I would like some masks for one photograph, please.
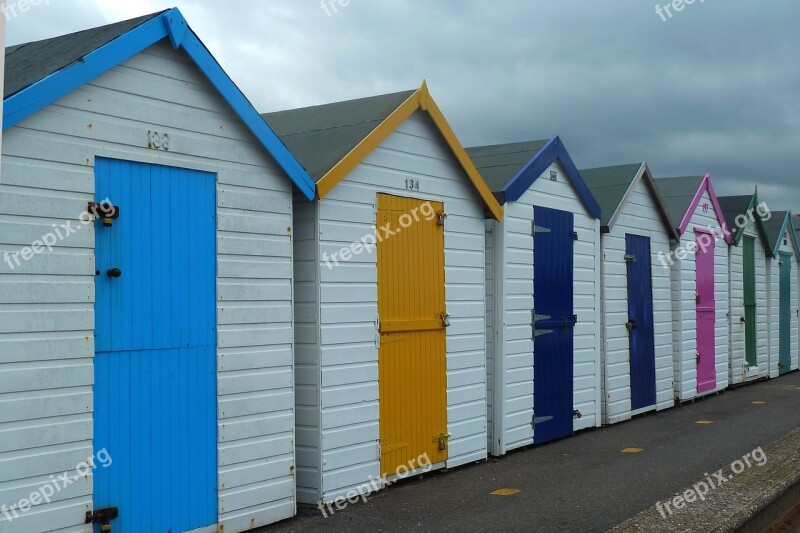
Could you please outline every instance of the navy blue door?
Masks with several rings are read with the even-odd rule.
[[[111,466],[94,470],[94,510],[117,506],[120,517],[111,522],[112,532],[184,532],[217,524],[216,293],[215,174],[115,160],[96,160],[96,199],[108,199],[119,208],[119,216],[110,228],[96,222],[96,304],[94,412],[94,450],[105,449],[112,460]]]
[[[534,440],[537,445],[572,435],[574,411],[573,400],[573,334],[576,320],[573,309],[573,277],[574,217],[572,213],[535,206],[534,217],[534,399],[535,424]]]
[[[656,405],[655,345],[654,336],[652,273],[650,238],[626,234],[627,289],[628,303],[628,321],[626,326],[629,333],[631,396],[631,409],[635,411]]]

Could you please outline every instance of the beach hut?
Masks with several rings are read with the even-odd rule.
[[[600,299],[599,294],[600,208],[580,175],[562,141],[558,137],[546,140],[469,148],[468,152],[506,210],[506,217],[500,222],[489,221],[487,225],[487,362],[490,397],[489,413],[491,433],[489,448],[492,455],[501,455],[513,449],[533,443],[540,444],[572,435],[574,431],[600,426]]]
[[[752,195],[725,197],[718,198],[728,226],[732,234],[732,244],[729,248],[729,299],[730,303],[729,324],[729,349],[730,357],[729,372],[730,384],[734,385],[768,377],[769,345],[767,272],[768,256],[768,242],[764,220],[771,215],[764,204],[759,203],[757,192]]]
[[[655,180],[670,216],[681,238],[667,258],[659,258],[670,265],[673,300],[673,344],[676,399],[682,402],[723,390],[728,386],[728,354],[729,350],[728,321],[728,247],[732,240],[709,175],[698,177],[664,178]]]
[[[652,410],[661,410],[674,406],[672,306],[669,266],[658,259],[669,255],[672,245],[680,239],[671,221],[646,163],[581,170],[581,174],[601,207],[601,273],[603,388],[603,423],[613,424]]]
[[[310,204],[300,197],[296,203],[295,262],[297,373],[298,496],[301,502],[324,505],[370,492],[410,472],[461,465],[486,458],[486,425],[484,217],[502,218],[502,210],[470,160],[424,83],[421,89],[263,115],[316,182],[318,201]]]
[[[766,222],[767,233],[771,255],[768,267],[768,288],[770,296],[769,326],[770,330],[770,353],[769,375],[773,378],[798,369],[798,318],[800,311],[798,304],[798,260],[800,248],[796,232],[793,230],[792,213],[784,211],[772,212],[772,218]]]
[[[100,524],[121,531],[245,531],[295,514],[292,287],[292,193],[313,199],[315,185],[209,53],[176,8],[124,22],[6,49],[0,206],[0,390],[0,531],[99,531]]]

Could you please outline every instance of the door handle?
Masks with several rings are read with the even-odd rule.
[[[116,279],[121,277],[122,273],[121,269],[117,268],[112,268],[107,271],[107,273],[108,277]]]
[[[636,320],[632,319],[630,319],[626,324],[626,329],[630,332],[639,328]]]

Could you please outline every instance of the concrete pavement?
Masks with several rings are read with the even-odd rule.
[[[421,480],[408,480],[375,495],[366,503],[354,504],[325,519],[318,510],[301,509],[297,518],[270,527],[268,531],[392,531],[401,530],[434,531],[605,531],[673,496],[718,469],[729,467],[732,462],[759,447],[764,447],[800,427],[800,372],[774,380],[744,387],[660,413],[648,415],[623,424],[580,433],[572,438],[540,447],[521,450],[498,459],[441,473],[431,473]],[[492,492],[505,487],[521,491],[511,496],[491,496]],[[637,453],[621,453],[626,448],[642,449]]]

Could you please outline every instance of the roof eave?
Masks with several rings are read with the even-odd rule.
[[[183,49],[245,124],[302,193],[310,200],[315,198],[316,185],[304,169],[261,117],[249,101],[226,73],[191,29],[179,9],[173,8],[125,33],[86,55],[81,60],[55,72],[9,97],[4,99],[3,120],[3,132],[64,96],[70,93],[161,40],[168,38],[175,49]]]
[[[502,219],[504,212],[501,204],[489,188],[472,161],[436,103],[431,96],[426,83],[423,81],[421,87],[393,112],[328,172],[317,182],[317,194],[319,199],[324,198],[374,150],[381,144],[407,119],[418,110],[426,111],[442,135],[459,163],[478,193],[492,217],[498,220]]]

